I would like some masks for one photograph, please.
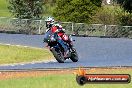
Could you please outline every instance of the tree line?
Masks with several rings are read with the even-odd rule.
[[[97,19],[100,19],[96,17],[100,17],[102,20],[101,15],[105,16],[107,20],[107,16],[112,13],[110,12],[111,13],[105,12],[105,9],[107,8],[103,8],[102,4],[102,0],[7,0],[9,1],[9,5],[8,7],[13,16],[18,18],[25,19],[42,19],[43,15],[44,12],[45,14],[45,10],[49,8],[44,7],[46,6],[44,5],[49,4],[54,7],[53,11],[51,11],[50,15],[54,16],[57,20],[66,21],[78,22],[89,23],[94,21],[95,19],[97,23],[98,22]],[[119,15],[119,11],[114,12],[114,14],[115,16],[120,17],[119,20],[120,21],[122,25],[132,25],[132,0],[113,0],[113,2],[116,2],[118,7],[122,8],[122,12],[120,11],[123,14],[119,16],[116,15],[118,14]],[[99,12],[101,11],[104,12],[104,13]],[[111,6],[110,8],[112,8]],[[115,19],[114,17],[113,19]]]

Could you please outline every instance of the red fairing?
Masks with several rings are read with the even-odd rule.
[[[65,41],[68,41],[69,38],[68,37],[66,34],[64,34],[60,37]]]
[[[60,32],[59,31],[58,36],[62,37],[64,34],[65,33]]]

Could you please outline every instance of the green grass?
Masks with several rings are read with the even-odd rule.
[[[29,48],[21,47],[12,46],[4,45],[0,45],[0,64],[14,63],[25,62],[35,61],[39,61],[47,59],[49,59],[53,58],[51,52],[46,49]]]
[[[56,75],[51,75],[39,77],[35,77],[23,78],[16,78],[12,79],[0,80],[0,88],[130,88],[132,87],[132,83],[126,84],[86,84],[83,86],[78,85],[76,82],[75,78],[76,76],[72,74],[68,74],[64,75],[64,74],[59,75],[55,74]],[[128,73],[132,75],[132,71],[131,71],[132,69],[126,70],[125,69],[121,71],[117,71],[119,70],[117,69],[113,71],[110,70],[106,72],[108,73],[112,73],[119,74],[125,73],[129,74]]]
[[[0,0],[0,17],[10,17],[11,15],[11,14],[8,9],[8,4],[9,6],[8,1],[9,0]]]

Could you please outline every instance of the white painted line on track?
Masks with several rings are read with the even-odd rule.
[[[12,66],[23,65],[21,66],[28,64],[33,64],[46,63],[44,64],[52,62],[58,62],[54,59],[51,60],[47,60],[39,61],[25,62],[19,63],[5,64],[1,64],[0,66]]]
[[[0,43],[0,45],[4,45],[13,46],[22,47],[29,48],[42,49],[47,49],[45,48],[41,48],[29,46],[22,45],[12,44],[4,43]]]

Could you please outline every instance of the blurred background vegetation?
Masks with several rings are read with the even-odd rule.
[[[19,18],[36,19],[41,19],[45,17],[46,16],[53,16],[58,20],[65,21],[89,23],[107,24],[118,25],[116,24],[123,25],[128,25],[132,26],[132,0],[111,0],[110,4],[107,3],[106,0],[0,0],[0,17],[15,17]],[[21,13],[23,14],[20,14]]]

